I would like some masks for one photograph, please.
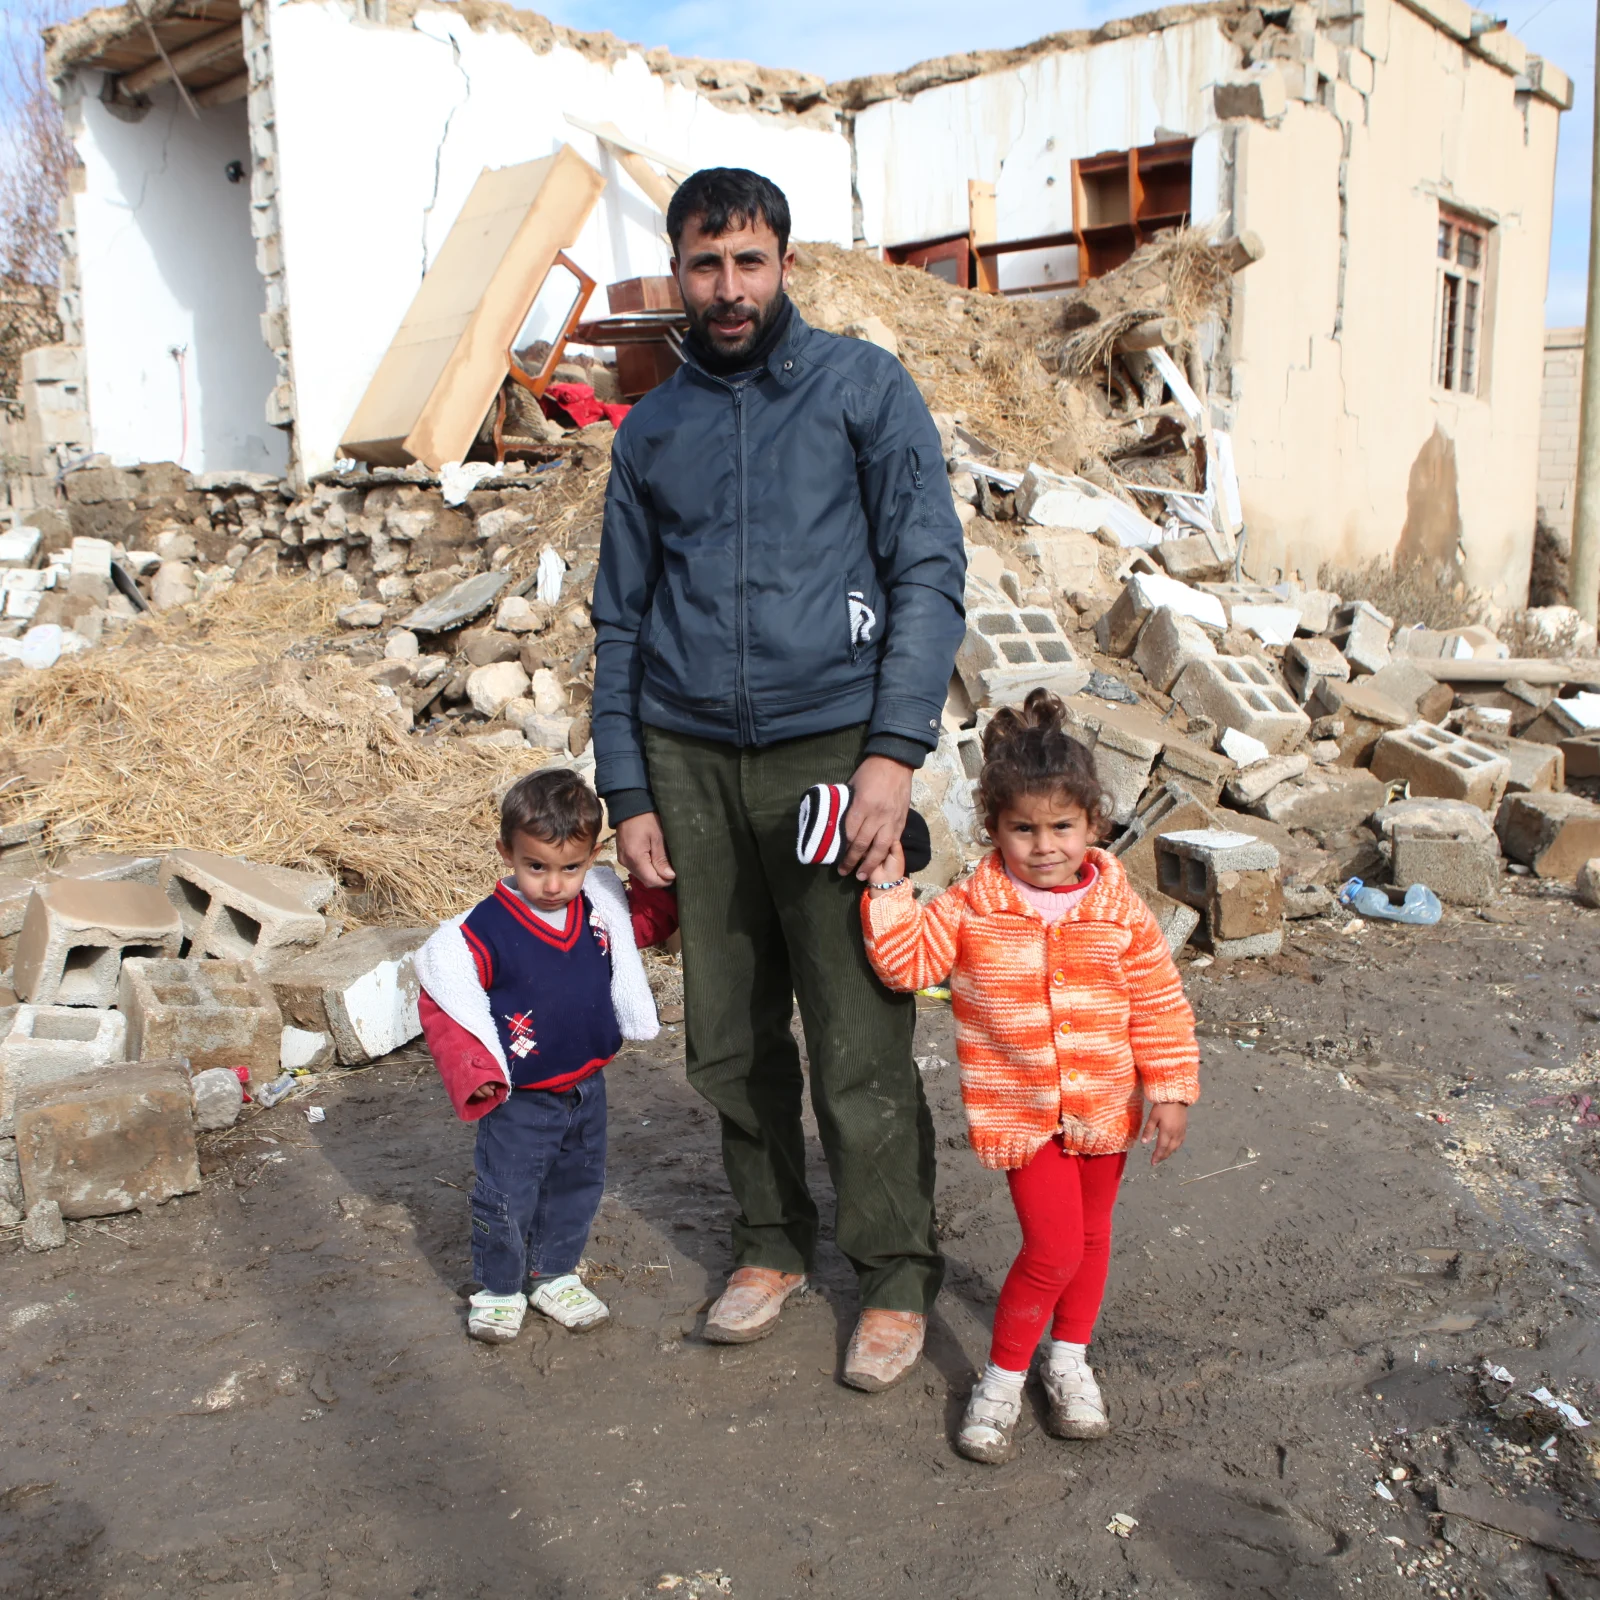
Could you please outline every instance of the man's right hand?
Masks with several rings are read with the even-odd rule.
[[[669,861],[658,813],[647,812],[626,819],[617,826],[617,855],[623,866],[646,887],[660,889],[668,887],[675,879],[675,872]]]

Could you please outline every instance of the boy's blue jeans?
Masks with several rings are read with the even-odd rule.
[[[606,1161],[606,1076],[601,1070],[565,1091],[514,1090],[500,1106],[479,1120],[475,1153],[476,1182],[471,1196],[473,1272],[486,1291],[501,1295],[523,1292],[529,1278],[554,1278],[576,1270],[602,1195]]]

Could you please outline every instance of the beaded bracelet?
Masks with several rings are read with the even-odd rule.
[[[868,889],[875,891],[885,891],[893,889],[910,882],[909,877],[903,876],[890,882],[880,883],[869,882]]]

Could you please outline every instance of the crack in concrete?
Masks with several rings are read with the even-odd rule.
[[[428,226],[438,199],[441,182],[443,153],[456,115],[470,100],[472,89],[471,80],[462,63],[462,52],[454,33],[450,31],[442,42],[448,43],[452,53],[453,63],[464,84],[464,93],[447,114],[435,151],[432,189],[429,199],[422,212],[421,240],[421,272],[418,278],[425,277],[428,267]],[[437,37],[426,33],[426,37]]]

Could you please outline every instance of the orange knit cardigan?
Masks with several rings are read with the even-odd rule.
[[[1091,1156],[1126,1151],[1139,1136],[1143,1101],[1194,1103],[1199,1091],[1194,1019],[1160,929],[1115,857],[1099,849],[1089,850],[1100,877],[1066,917],[1048,926],[1013,886],[996,851],[984,859],[972,875],[920,906],[909,884],[877,898],[863,894],[862,915],[867,952],[880,978],[891,988],[912,991],[950,978],[962,1090],[972,1147],[984,1165],[1000,1169],[1024,1166],[1041,1146],[1059,1134],[1068,1150]]]

